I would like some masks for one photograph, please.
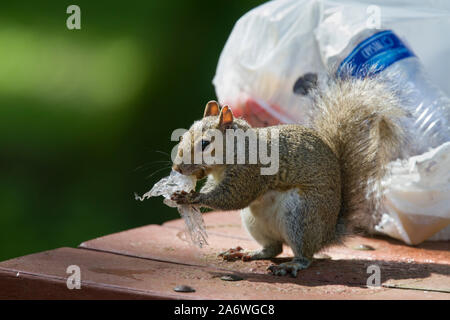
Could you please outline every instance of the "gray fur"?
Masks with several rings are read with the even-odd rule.
[[[296,275],[298,270],[308,267],[314,254],[325,246],[335,242],[350,228],[365,227],[370,230],[372,219],[368,211],[361,214],[362,205],[369,188],[368,182],[377,185],[385,173],[385,166],[401,139],[401,130],[396,121],[403,113],[394,94],[380,82],[375,79],[354,79],[346,80],[336,79],[324,91],[315,94],[317,116],[314,122],[314,130],[298,125],[284,125],[276,126],[279,131],[279,171],[271,176],[260,175],[261,164],[194,165],[178,166],[174,168],[185,174],[194,174],[200,178],[209,174],[208,182],[199,193],[175,194],[172,198],[181,204],[194,204],[218,210],[232,210],[243,209],[241,213],[243,223],[252,237],[262,246],[262,250],[236,255],[248,259],[270,258],[280,253],[282,243],[289,245],[295,256],[292,262],[269,268],[273,273],[279,275],[287,274]],[[201,120],[205,131],[212,129],[226,129],[220,126],[220,116],[206,116]],[[235,119],[228,128],[241,128],[259,131],[241,119]],[[193,141],[194,146],[200,142]]]

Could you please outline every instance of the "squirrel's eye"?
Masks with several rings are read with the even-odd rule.
[[[203,140],[201,141],[202,151],[204,151],[206,147],[210,144],[210,141],[206,140]]]

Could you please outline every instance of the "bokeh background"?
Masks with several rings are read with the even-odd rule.
[[[164,161],[170,160],[169,154],[175,143],[169,140],[174,128],[186,128],[202,114],[205,103],[215,97],[212,80],[220,53],[236,20],[246,12],[265,1],[246,0],[199,1],[195,0],[147,1],[55,1],[4,1],[0,6],[0,260],[64,246],[76,246],[85,240],[147,224],[158,223],[179,217],[176,210],[166,207],[158,197],[141,202],[134,200],[134,193],[143,194],[158,180],[169,173],[170,169]],[[81,30],[67,30],[67,6],[75,4],[81,8]]]

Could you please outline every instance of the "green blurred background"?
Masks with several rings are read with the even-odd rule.
[[[149,190],[154,183],[169,173],[170,168],[157,172],[170,157],[158,151],[169,153],[175,144],[169,140],[173,129],[186,128],[202,114],[205,102],[216,97],[212,81],[220,53],[236,20],[247,11],[263,2],[246,0],[194,1],[66,1],[1,2],[0,15],[0,260],[64,246],[74,247],[85,240],[131,228],[178,218],[176,210],[166,207],[158,197],[141,202],[134,200],[134,192],[141,194]],[[67,6],[75,4],[81,8],[81,30],[67,30]]]

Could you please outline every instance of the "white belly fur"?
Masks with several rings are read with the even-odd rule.
[[[241,214],[242,222],[251,236],[259,243],[264,246],[274,242],[280,242],[287,243],[283,235],[287,233],[284,231],[286,220],[284,217],[286,213],[297,208],[301,200],[298,189],[297,188],[285,191],[270,191],[253,202],[246,208],[241,210]]]

